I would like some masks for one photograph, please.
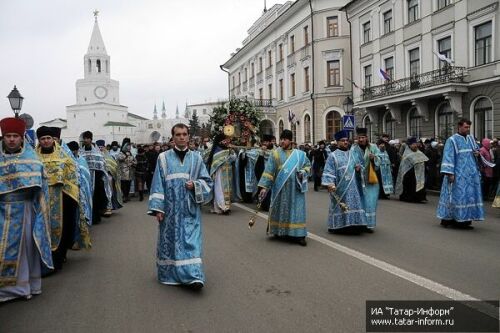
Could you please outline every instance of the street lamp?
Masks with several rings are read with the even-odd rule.
[[[9,100],[11,107],[15,114],[15,117],[18,118],[19,116],[20,111],[22,107],[23,99],[24,99],[19,92],[16,87],[15,85],[13,89],[7,97]]]
[[[350,115],[352,111],[353,107],[353,101],[350,96],[347,96],[344,101],[343,103],[343,107],[344,111],[347,115]]]

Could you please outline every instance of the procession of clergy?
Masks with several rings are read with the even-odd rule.
[[[25,140],[25,122],[18,118],[4,118],[0,123],[2,142],[0,155],[0,302],[18,298],[30,299],[32,295],[41,294],[41,277],[60,271],[66,259],[67,250],[87,249],[91,248],[90,227],[122,206],[122,194],[116,158],[106,150],[102,141],[95,146],[92,132],[82,132],[82,142],[61,142],[57,128],[42,127],[37,130],[38,145],[34,149]],[[261,142],[247,148],[232,146],[230,137],[219,133],[210,146],[206,142],[198,149],[190,149],[189,128],[184,124],[177,124],[172,129],[173,148],[158,155],[149,188],[148,214],[154,216],[159,223],[156,261],[158,282],[169,285],[182,285],[198,290],[203,287],[205,280],[202,257],[201,205],[209,205],[213,214],[230,215],[231,201],[257,202],[259,208],[269,211],[267,233],[276,238],[306,246],[306,194],[311,173],[311,163],[305,152],[292,147],[293,132],[285,129],[280,135],[278,148],[273,137],[263,136]],[[349,132],[341,131],[335,134],[337,149],[329,152],[321,177],[321,185],[328,190],[330,197],[328,231],[334,233],[349,229],[372,233],[376,226],[376,210],[380,191],[386,194],[394,193],[415,202],[425,201],[425,183],[424,164],[427,159],[417,148],[414,137],[407,140],[394,187],[390,161],[384,147],[368,142],[366,129],[356,128],[354,143],[349,138]],[[471,122],[462,118],[458,123],[458,132],[446,140],[441,170],[444,177],[436,215],[444,227],[472,228],[471,222],[484,220],[480,173],[478,167],[479,149],[474,139],[469,133]]]

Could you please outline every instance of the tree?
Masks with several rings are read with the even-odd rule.
[[[200,129],[199,120],[196,110],[194,110],[192,116],[193,117],[189,120],[190,134],[192,136],[199,136]]]

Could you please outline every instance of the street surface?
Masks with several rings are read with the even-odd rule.
[[[159,284],[156,280],[155,254],[157,221],[146,215],[147,202],[131,201],[122,209],[92,229],[93,247],[91,251],[70,252],[66,264],[61,272],[43,280],[43,294],[28,301],[21,300],[0,305],[0,332],[299,332],[365,332],[365,300],[399,300],[500,299],[500,211],[487,207],[486,223],[474,223],[474,230],[443,229],[435,217],[437,197],[429,195],[427,204],[408,204],[394,199],[379,201],[377,228],[373,234],[341,235],[327,233],[328,195],[325,191],[315,192],[310,191],[307,200],[308,227],[310,234],[307,248],[266,237],[264,219],[260,217],[252,230],[248,230],[248,220],[251,214],[243,205],[234,205],[230,216],[211,215],[205,206],[203,217],[204,239],[204,260],[207,283],[201,292]]]

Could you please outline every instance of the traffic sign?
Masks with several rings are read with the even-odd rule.
[[[344,115],[343,118],[343,128],[344,130],[353,131],[355,127],[355,119],[354,115]]]

